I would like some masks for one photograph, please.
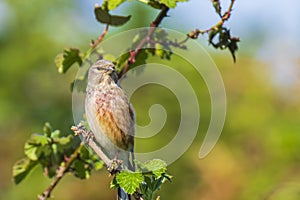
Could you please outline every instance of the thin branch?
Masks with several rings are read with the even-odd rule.
[[[138,54],[145,44],[148,43],[152,35],[155,30],[166,16],[167,16],[167,12],[169,11],[169,8],[165,6],[164,5],[160,12],[157,16],[153,22],[151,22],[150,27],[147,34],[138,44],[134,50],[130,52],[130,56],[127,61],[122,70],[119,74],[119,79],[120,79],[125,75],[128,70],[130,65],[134,63],[135,63],[135,59]]]
[[[101,149],[95,142],[93,139],[92,134],[93,136],[92,132],[87,131],[83,124],[80,123],[76,126],[72,126],[71,129],[77,135],[82,135],[83,137],[83,139],[82,140],[86,142],[86,143],[101,159],[107,166],[110,166],[112,162],[104,153]]]
[[[204,30],[196,29],[187,34],[187,39],[183,40],[186,42],[188,38],[195,39],[197,39],[199,35],[200,34],[204,35],[202,34],[209,33],[211,31],[216,30],[220,27],[230,18],[233,7],[235,0],[231,0],[231,2],[227,10],[221,17],[220,21],[216,23],[216,24],[212,26],[208,29]]]
[[[108,171],[113,175],[114,175],[119,172],[121,168],[120,167],[122,163],[122,161],[120,160],[110,160],[104,153],[101,149],[95,142],[92,137],[93,133],[85,128],[83,124],[80,123],[76,126],[72,126],[71,129],[72,130],[74,131],[75,135],[82,135],[83,139],[82,140],[86,142],[86,143],[101,159],[106,165],[108,167]],[[142,197],[139,197],[138,200],[143,200]]]
[[[107,23],[105,28],[101,34],[96,41],[92,40],[91,39],[90,48],[83,54],[82,59],[84,61],[89,61],[89,57],[93,51],[102,41],[108,32],[109,27],[109,23],[108,25]]]
[[[78,147],[68,159],[66,159],[66,162],[64,166],[60,166],[60,167],[58,170],[57,174],[55,178],[50,185],[42,194],[38,196],[38,200],[45,200],[50,197],[53,190],[66,173],[67,171],[68,173],[69,168],[74,160],[77,158],[81,150],[84,145],[82,142]]]
[[[106,26],[102,33],[98,38],[96,41],[96,42],[92,40],[90,45],[91,47],[91,49],[95,49],[102,41],[107,33],[109,28],[109,24],[106,24]]]
[[[105,155],[101,149],[94,141],[91,136],[92,132],[87,131],[87,129],[80,123],[76,126],[72,126],[71,130],[73,130],[76,136],[77,135],[82,135],[83,139],[87,144],[101,159],[108,167],[108,170],[113,174],[117,172],[121,163],[121,161],[116,160],[118,161],[111,160]],[[84,145],[84,142],[81,142],[79,146],[73,153],[66,161],[65,165],[60,167],[57,172],[57,174],[55,178],[48,188],[40,195],[38,196],[38,200],[45,200],[50,197],[52,192],[56,186],[68,171],[73,161],[77,158],[80,153],[80,152]]]

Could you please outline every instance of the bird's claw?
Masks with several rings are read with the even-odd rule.
[[[116,159],[111,160],[111,162],[107,168],[107,169],[112,175],[115,174],[121,170],[121,166],[123,162],[122,160],[119,160],[115,158]]]
[[[94,138],[94,134],[90,131],[89,131],[86,136],[86,138],[85,136],[83,140],[85,141],[83,141],[85,145],[88,145],[90,140]]]
[[[75,134],[75,136],[81,135],[82,134],[86,132],[87,132],[87,131],[83,124],[81,122],[76,126],[72,126],[71,129]]]
[[[76,126],[72,126],[71,129],[75,134],[75,136],[79,136],[82,135],[84,144],[87,145],[88,145],[90,140],[94,138],[94,134],[90,131],[88,131],[82,123],[80,123]]]

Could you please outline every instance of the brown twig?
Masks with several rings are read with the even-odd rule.
[[[102,33],[98,38],[96,41],[94,41],[92,40],[90,45],[92,49],[96,48],[101,42],[104,38],[107,33],[109,28],[109,24],[106,24],[106,26]]]
[[[82,140],[86,142],[89,147],[97,154],[106,165],[108,167],[108,171],[113,175],[114,175],[119,172],[122,162],[121,160],[110,160],[104,153],[101,149],[95,142],[91,136],[94,134],[90,131],[87,131],[83,124],[80,123],[76,126],[72,126],[71,130],[73,130],[76,136],[77,135],[82,135],[83,139]],[[141,197],[137,199],[139,200],[143,200]]]
[[[140,41],[134,50],[130,52],[130,56],[124,66],[122,70],[118,76],[120,80],[123,76],[128,70],[130,65],[134,63],[135,63],[135,59],[138,54],[145,44],[148,43],[152,35],[156,28],[157,27],[158,27],[161,22],[162,22],[163,18],[167,16],[167,11],[168,13],[169,8],[165,6],[163,6],[160,12],[157,16],[154,21],[150,23],[150,27],[148,31],[146,36]]]
[[[82,142],[79,146],[67,160],[64,166],[60,166],[60,167],[55,178],[50,185],[42,194],[38,196],[38,200],[45,200],[50,197],[51,193],[56,186],[66,173],[67,171],[68,173],[69,168],[74,160],[76,159],[79,154],[81,150],[84,145]]]
[[[199,35],[200,34],[204,35],[202,34],[209,33],[211,31],[216,30],[220,27],[230,18],[233,7],[235,0],[231,0],[231,2],[227,10],[221,17],[220,21],[216,23],[216,24],[212,26],[208,29],[204,30],[196,29],[187,34],[187,38],[184,41],[186,42],[188,38],[195,39],[197,39]]]
[[[87,130],[80,122],[77,126],[72,126],[71,130],[73,130],[76,135],[82,135],[83,139],[87,144],[101,159],[109,168],[109,171],[112,172],[116,173],[117,169],[118,169],[120,164],[122,164],[118,161],[115,162],[115,163],[106,156],[101,149],[94,141],[91,136],[92,133],[88,131]],[[57,174],[55,178],[48,188],[40,195],[38,196],[38,200],[45,200],[50,197],[52,192],[56,186],[66,173],[74,160],[77,158],[80,152],[84,145],[84,142],[81,142],[79,146],[67,160],[66,158],[66,162],[64,166],[60,166],[60,167],[57,172]]]
[[[72,126],[71,129],[77,135],[82,135],[83,139],[82,140],[86,142],[89,147],[96,153],[107,166],[110,166],[112,162],[104,153],[101,149],[95,142],[93,139],[92,134],[92,132],[87,131],[83,124],[80,123],[76,126]]]

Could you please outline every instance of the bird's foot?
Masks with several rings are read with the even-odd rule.
[[[88,146],[90,140],[93,140],[94,136],[93,132],[89,131],[86,136],[86,137],[83,138],[83,140],[84,144]]]
[[[94,138],[94,135],[92,131],[88,131],[83,124],[84,123],[80,123],[76,126],[72,126],[71,129],[75,134],[75,136],[82,136],[83,139],[82,139],[85,145],[88,145],[90,140]]]
[[[114,158],[109,165],[107,169],[110,173],[111,175],[115,174],[121,170],[121,166],[123,162],[122,160],[117,160],[119,159]]]
[[[87,132],[87,130],[83,124],[84,123],[80,123],[76,126],[72,126],[71,129],[74,133],[75,135],[76,136],[89,134]]]

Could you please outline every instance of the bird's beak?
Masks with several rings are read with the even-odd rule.
[[[116,70],[112,67],[108,67],[107,70],[114,72]]]

